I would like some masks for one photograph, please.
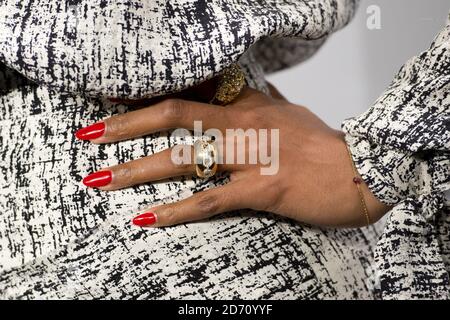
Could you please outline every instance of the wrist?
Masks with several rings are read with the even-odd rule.
[[[390,208],[379,200],[371,191],[369,187],[365,181],[363,176],[361,176],[358,170],[357,165],[353,159],[353,156],[350,148],[344,139],[348,153],[349,160],[353,169],[354,176],[352,181],[355,183],[355,187],[358,188],[360,199],[365,211],[365,214],[367,214],[366,221],[368,225],[375,223],[379,220],[388,212]]]
[[[372,224],[376,222],[382,218],[391,208],[391,207],[383,203],[377,198],[375,196],[370,190],[368,186],[364,181],[362,177],[361,178],[361,187],[366,203],[370,218],[370,223]]]
[[[381,219],[390,209],[390,207],[381,202],[371,191],[364,179],[358,171],[356,164],[353,159],[352,153],[345,140],[344,133],[342,132],[338,132],[341,141],[345,150],[347,163],[342,164],[347,166],[346,170],[348,173],[347,177],[348,181],[345,182],[347,193],[348,191],[348,198],[351,199],[352,204],[350,206],[351,210],[354,214],[355,219],[353,220],[357,226],[366,226],[374,223]]]

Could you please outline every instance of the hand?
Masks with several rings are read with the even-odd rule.
[[[279,171],[272,175],[261,175],[261,169],[267,166],[260,164],[239,164],[227,163],[219,166],[219,170],[230,172],[230,182],[223,186],[197,193],[185,200],[152,208],[148,212],[133,219],[136,225],[157,227],[168,226],[207,218],[217,214],[243,208],[272,212],[305,223],[321,226],[346,227],[357,227],[366,225],[366,220],[358,191],[353,181],[354,176],[351,162],[342,132],[331,129],[307,108],[289,103],[274,89],[271,97],[247,87],[233,104],[223,107],[179,99],[167,99],[145,108],[112,117],[78,132],[77,137],[96,143],[109,143],[129,139],[172,128],[194,129],[194,121],[202,120],[203,129],[216,128],[223,132],[227,129],[240,128],[245,129],[279,129],[279,161]],[[147,157],[104,169],[85,178],[84,183],[88,186],[110,191],[177,176],[195,174],[195,166],[191,164],[176,165],[171,159],[171,149]],[[375,198],[363,182],[362,189],[372,223],[381,218],[388,208]],[[245,150],[248,156],[253,149],[248,145]],[[222,144],[230,141],[226,135]]]

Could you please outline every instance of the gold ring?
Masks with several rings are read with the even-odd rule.
[[[237,98],[246,84],[245,75],[241,68],[236,64],[232,64],[223,70],[220,75],[217,89],[215,95],[210,102],[211,104],[226,105],[230,103]]]
[[[205,136],[195,141],[194,146],[195,161],[196,173],[198,177],[205,179],[209,178],[215,175],[217,171],[217,160],[218,154],[216,144],[210,137],[205,137]]]

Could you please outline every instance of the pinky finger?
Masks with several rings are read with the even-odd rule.
[[[250,189],[242,187],[241,182],[232,182],[224,186],[197,193],[190,197],[175,203],[159,206],[149,210],[145,213],[136,216],[133,220],[133,224],[142,227],[162,227],[175,225],[183,223],[205,219],[220,213],[250,207],[250,201],[253,197],[241,191]]]

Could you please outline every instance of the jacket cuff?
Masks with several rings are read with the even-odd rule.
[[[382,202],[388,205],[393,206],[410,195],[416,193],[415,185],[425,188],[432,183],[427,179],[428,175],[424,176],[420,176],[420,171],[427,170],[426,164],[419,162],[410,154],[397,150],[389,149],[379,145],[371,144],[366,138],[346,134],[345,139],[351,152],[352,158],[359,173],[373,194]]]

